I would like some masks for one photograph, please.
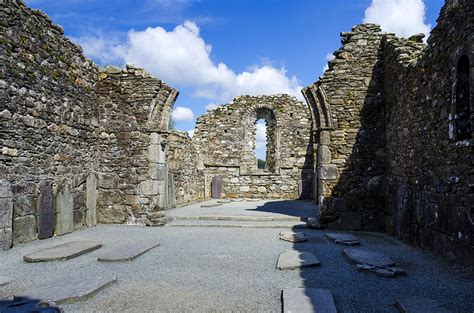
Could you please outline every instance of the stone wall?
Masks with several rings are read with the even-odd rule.
[[[235,98],[231,103],[216,108],[198,119],[193,141],[198,150],[198,167],[204,169],[205,175],[205,196],[210,197],[211,182],[214,176],[222,176],[222,196],[231,198],[242,197],[288,199],[307,198],[311,197],[311,186],[313,169],[311,131],[311,114],[307,105],[288,95],[277,95],[273,96],[243,96]],[[258,170],[257,161],[254,155],[256,126],[256,121],[261,118],[265,119],[267,127],[267,166],[265,170]]]
[[[80,48],[64,37],[62,29],[51,21],[44,13],[29,9],[21,1],[3,1],[0,10],[0,140],[1,144],[0,165],[0,247],[8,249],[11,245],[64,233],[95,224],[95,210],[97,151],[95,144],[97,139],[98,121],[97,99],[95,85],[98,79],[98,70],[92,62],[84,58]]]
[[[204,191],[204,170],[198,166],[198,151],[192,140],[187,133],[174,131],[162,134],[168,144],[168,148],[166,157],[166,161],[168,170],[168,183],[167,187],[168,193],[168,203],[167,208],[183,205],[189,203],[196,202],[205,198]]]
[[[467,56],[470,61],[470,114],[466,120],[474,125],[474,107],[473,103],[474,83],[474,36],[474,2],[467,0],[447,1],[438,20],[438,25],[432,32],[426,48],[422,50],[423,44],[386,35],[383,41],[385,60],[384,90],[386,103],[386,113],[387,214],[387,230],[412,243],[446,256],[470,263],[474,260],[474,162],[472,127],[468,133],[471,139],[458,139],[455,132],[456,106],[456,81],[457,65],[462,55]]]
[[[362,24],[354,27],[351,32],[342,33],[342,47],[334,53],[334,59],[329,62],[329,68],[317,82],[305,88],[303,93],[312,110],[315,134],[315,144],[318,162],[316,173],[315,194],[320,207],[320,220],[333,228],[379,230],[384,228],[384,198],[381,188],[382,176],[384,172],[384,127],[383,118],[384,114],[383,99],[381,93],[382,72],[381,43],[382,34],[379,26],[371,24]]]
[[[100,73],[100,81],[98,90],[99,98],[99,140],[98,145],[100,162],[98,183],[99,189],[97,208],[99,223],[144,223],[148,213],[166,208],[167,204],[166,194],[168,173],[166,166],[166,143],[160,131],[167,131],[173,104],[176,99],[178,92],[161,81],[152,77],[141,69],[128,66],[126,70],[112,68]]]
[[[385,230],[415,244],[462,262],[472,263],[474,247],[473,135],[474,123],[473,108],[474,41],[472,34],[474,30],[474,2],[466,0],[448,0],[442,10],[437,27],[433,30],[426,47],[421,34],[405,39],[396,38],[394,34],[382,33],[377,25],[365,24],[355,26],[350,33],[341,33],[343,46],[335,54],[335,59],[329,62],[329,70],[315,83],[305,88],[303,92],[312,111],[315,134],[315,149],[318,161],[316,176],[315,193],[320,206],[320,220],[331,228]]]

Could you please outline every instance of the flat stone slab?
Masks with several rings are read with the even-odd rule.
[[[242,202],[246,200],[242,198],[237,198],[235,199],[231,199],[231,202]]]
[[[222,206],[222,203],[211,203],[207,204],[203,204],[200,206],[204,208],[209,207],[213,207]]]
[[[131,244],[123,245],[107,252],[98,257],[98,261],[105,262],[118,262],[131,261],[142,255],[152,249],[160,245],[159,243],[146,244],[136,243]]]
[[[288,270],[300,268],[305,267],[313,267],[320,266],[320,262],[312,253],[306,252],[302,252],[294,250],[288,250],[280,255],[277,264],[277,268],[281,270]]]
[[[219,203],[223,203],[222,204],[226,203],[230,203],[232,201],[228,199],[220,199],[215,202]]]
[[[67,302],[73,302],[90,296],[96,293],[110,284],[116,281],[115,277],[95,276],[57,279],[51,282],[26,291],[17,297],[26,297],[32,299],[36,299],[46,303],[61,304]]]
[[[414,297],[412,298],[397,300],[395,306],[400,313],[424,313],[428,312],[433,313],[447,313],[452,312],[447,309],[439,305],[436,301],[428,299],[422,298],[418,298]]]
[[[308,241],[308,239],[304,233],[302,232],[284,231],[286,232],[281,232],[279,235],[279,239],[291,242],[301,242]]]
[[[101,243],[92,241],[78,241],[74,242],[70,242],[49,248],[30,254],[23,256],[24,261],[29,262],[43,262],[64,260],[68,260],[98,249],[102,246]]]
[[[282,291],[283,312],[288,313],[312,313],[316,312],[327,313],[337,313],[337,311],[333,296],[330,290],[325,289],[305,288],[287,288]]]
[[[0,276],[0,286],[3,286],[8,284],[12,282],[13,280],[14,282],[14,278],[6,276]]]
[[[255,198],[256,199],[249,198],[251,199],[246,199],[247,202],[258,202],[262,200],[263,199],[259,199]]]
[[[347,259],[349,261],[355,264],[369,265],[377,267],[388,267],[396,265],[391,259],[384,255],[380,253],[368,250],[348,248],[342,250],[343,254]]]
[[[306,221],[307,224],[309,228],[316,229],[322,229],[322,226],[318,219],[317,219],[313,217],[308,217]]]
[[[333,241],[336,243],[346,245],[360,245],[360,242],[358,238],[351,234],[337,233],[326,233],[325,235],[328,239]]]

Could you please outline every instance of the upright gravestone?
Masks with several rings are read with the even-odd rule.
[[[97,200],[97,178],[95,173],[90,173],[87,178],[86,183],[86,205],[87,209],[86,214],[86,223],[88,227],[93,226],[97,224],[97,216],[96,212]]]
[[[221,198],[222,190],[222,176],[218,175],[216,176],[214,176],[211,183],[211,194],[212,198],[217,199]]]
[[[46,181],[43,185],[42,191],[38,200],[38,208],[37,212],[38,224],[38,238],[41,239],[52,237],[54,232],[55,218],[55,198],[53,192],[52,185],[52,181]]]
[[[10,183],[6,180],[1,179],[0,182],[0,250],[10,248],[12,244],[12,220],[13,208],[12,193]]]
[[[58,192],[56,198],[56,205],[57,211],[56,222],[56,235],[62,235],[73,231],[73,213],[74,199],[73,195],[70,190],[69,184],[66,182]]]

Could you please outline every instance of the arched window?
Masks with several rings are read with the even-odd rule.
[[[456,140],[468,140],[472,138],[471,112],[470,85],[470,62],[467,55],[463,55],[459,59],[456,70],[455,96],[454,115],[454,127]]]
[[[275,171],[276,137],[276,119],[273,111],[267,108],[258,108],[256,111],[256,119],[255,124],[256,130],[254,155],[256,159],[258,169],[273,172]]]

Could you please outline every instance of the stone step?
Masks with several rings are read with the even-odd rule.
[[[159,246],[159,243],[130,243],[113,249],[105,252],[102,255],[98,257],[98,261],[105,262],[118,262],[131,261],[142,255],[152,249]]]
[[[282,295],[283,313],[311,313],[315,312],[328,313],[337,313],[337,311],[333,296],[330,290],[325,289],[305,288],[287,288],[282,291]]]
[[[225,227],[234,228],[285,228],[296,229],[307,228],[306,223],[287,221],[233,221],[211,220],[176,220],[164,225],[167,227],[218,227],[227,228]]]
[[[305,221],[306,219],[301,217],[291,216],[248,216],[242,215],[238,216],[224,215],[170,215],[173,219],[178,220],[210,220],[233,221]]]
[[[94,294],[116,281],[115,277],[98,276],[94,275],[95,276],[75,277],[71,277],[59,279],[39,286],[26,291],[17,296],[20,297],[25,297],[31,299],[36,299],[46,303],[61,304],[67,302],[73,302],[85,298]]]
[[[299,251],[295,250],[288,250],[280,255],[277,264],[277,268],[281,270],[289,270],[301,268],[306,267],[313,267],[320,266],[320,262],[312,253]]]
[[[40,262],[57,261],[68,260],[90,252],[100,248],[102,246],[101,243],[92,241],[76,241],[66,243],[26,255],[23,257],[24,261],[29,262]]]

